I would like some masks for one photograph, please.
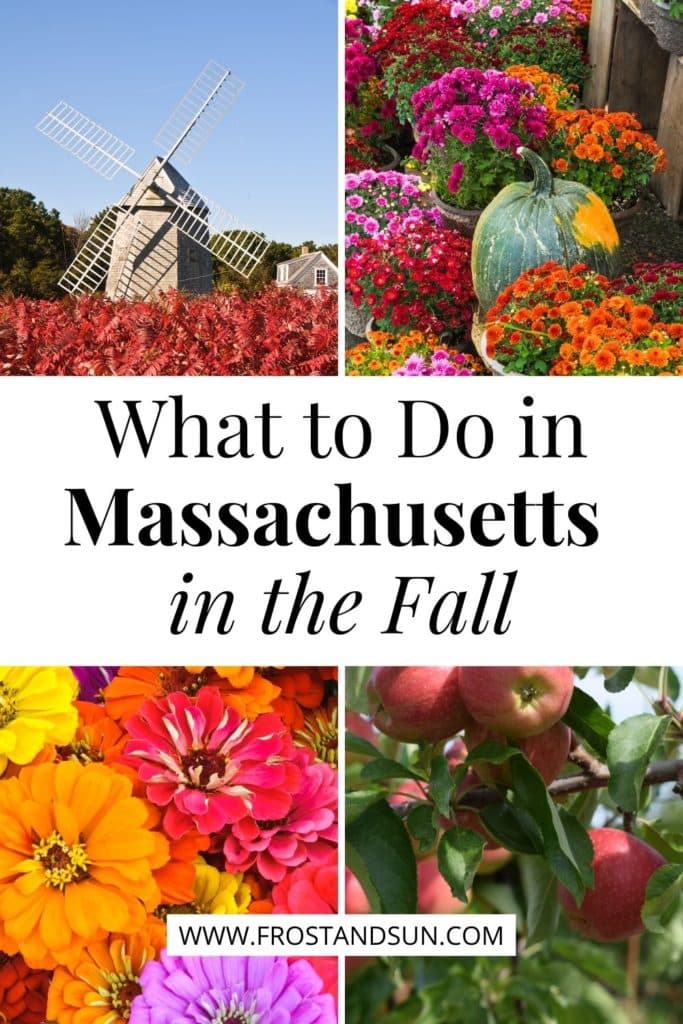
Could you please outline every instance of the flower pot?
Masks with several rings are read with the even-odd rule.
[[[398,151],[388,144],[382,144],[381,147],[382,154],[386,156],[388,161],[378,169],[381,171],[389,171],[393,170],[398,166],[400,158]]]
[[[467,210],[456,207],[443,201],[433,190],[429,196],[442,216],[444,228],[451,230],[457,230],[462,234],[468,237],[472,237],[478,220],[481,215],[482,210]]]
[[[622,229],[638,215],[643,208],[643,201],[640,197],[634,204],[624,209],[615,211],[610,210],[611,217],[618,229]]]
[[[369,316],[369,309],[364,305],[356,306],[348,294],[345,297],[345,330],[347,335],[351,335],[357,339],[361,339],[365,337],[367,324]]]
[[[683,21],[679,18],[674,18],[670,15],[668,5],[658,3],[654,0],[640,0],[639,8],[641,19],[652,31],[660,47],[667,52],[678,55],[683,53]]]

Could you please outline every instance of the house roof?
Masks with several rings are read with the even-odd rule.
[[[281,261],[277,266],[288,266],[289,270],[287,284],[295,283],[309,268],[318,263],[322,263],[326,264],[336,272],[338,267],[321,251],[317,250],[285,261]]]

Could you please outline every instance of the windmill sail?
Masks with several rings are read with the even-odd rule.
[[[113,240],[129,213],[121,204],[109,208],[57,284],[71,294],[93,293],[102,285],[108,273]]]
[[[166,154],[166,160],[172,156],[185,165],[191,162],[236,101],[244,87],[244,83],[235,77],[230,71],[214,61],[209,61],[157,135],[155,141]]]
[[[133,156],[135,149],[93,121],[65,102],[61,101],[43,117],[35,128],[80,160],[105,179],[111,180],[122,168],[137,177],[137,172],[128,166],[127,161]]]
[[[171,212],[170,221],[193,241],[209,251],[220,261],[247,279],[262,259],[270,244],[262,235],[243,226],[235,216],[214,201],[205,197],[189,187],[181,196],[172,198],[175,209]]]

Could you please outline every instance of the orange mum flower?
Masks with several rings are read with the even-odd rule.
[[[113,934],[81,951],[71,968],[59,967],[55,972],[48,994],[47,1016],[61,1024],[126,1024],[130,1017],[131,1003],[142,991],[139,980],[142,969],[148,961],[156,959],[161,948],[160,940],[162,933],[158,930],[143,929],[140,933],[133,935]]]
[[[144,801],[132,796],[132,782],[103,764],[84,765],[72,760],[24,769],[17,778],[0,781],[0,948],[10,953],[20,951],[30,966],[49,969],[77,957],[86,944],[102,939],[108,931],[135,932],[143,926],[148,912],[158,905],[160,893],[151,871],[169,857],[167,839],[146,827],[149,811]]]
[[[5,1024],[41,1024],[45,1020],[47,995],[50,977],[49,972],[30,968],[20,956],[9,957],[0,952],[0,1020]]]
[[[616,359],[612,351],[606,348],[601,348],[596,354],[593,361],[596,368],[599,372],[608,372],[613,369],[616,364]]]
[[[104,691],[105,706],[109,715],[116,720],[124,722],[137,713],[145,700],[163,697],[180,690],[192,698],[204,684],[218,687],[225,704],[239,712],[242,717],[253,719],[259,715],[273,710],[273,702],[279,694],[279,688],[258,674],[255,669],[242,667],[214,669],[210,667],[197,670],[180,667],[122,667]]]

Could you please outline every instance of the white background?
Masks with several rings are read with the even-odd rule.
[[[6,663],[348,664],[479,663],[659,664],[680,662],[681,474],[675,448],[682,433],[683,405],[677,380],[445,379],[441,380],[223,379],[16,379],[0,381],[0,437],[4,487],[0,508],[0,612]],[[307,501],[333,501],[335,482],[351,480],[356,501],[455,502],[510,501],[515,491],[526,490],[532,497],[553,489],[561,502],[598,501],[600,540],[592,548],[517,548],[512,539],[487,550],[468,542],[456,548],[291,548],[157,548],[65,547],[69,524],[67,487],[86,487],[95,506],[105,508],[114,487],[134,487],[136,499],[170,504],[281,501],[295,508]],[[214,426],[214,445],[225,433],[217,428],[218,417],[237,412],[251,418],[267,400],[280,415],[286,452],[280,460],[170,459],[170,430],[163,419],[149,459],[128,443],[119,459],[113,455],[95,399],[152,401],[182,393],[186,412],[202,412]],[[398,575],[435,575],[434,592],[465,589],[476,595],[484,570],[519,571],[507,635],[428,636],[425,600],[401,636],[384,636]],[[265,637],[259,629],[266,591],[277,576],[295,582],[295,572],[311,569],[312,582],[334,599],[352,588],[365,592],[354,631],[344,637],[309,636],[301,624],[292,636]],[[235,591],[237,624],[230,636],[169,635],[170,601],[189,569],[202,589]],[[519,459],[523,395],[533,395],[536,415],[577,413],[582,419],[585,459]],[[371,452],[359,462],[336,457],[317,462],[308,453],[306,407],[314,401],[334,417],[359,412],[371,421],[375,437]],[[416,460],[399,459],[402,414],[397,400],[413,398],[440,402],[451,418],[451,441],[438,457]],[[475,462],[459,455],[453,438],[459,417],[486,414],[495,429],[494,451]]]

